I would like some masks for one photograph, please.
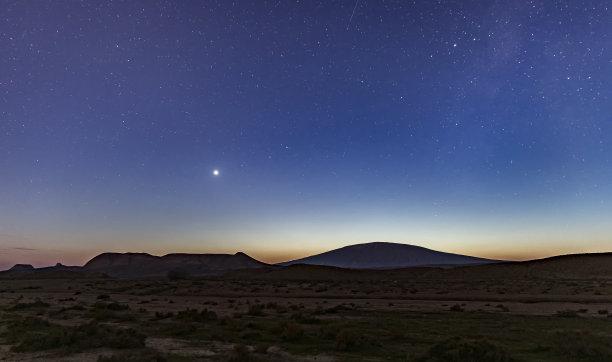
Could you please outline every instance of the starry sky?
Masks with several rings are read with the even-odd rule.
[[[59,262],[79,265],[102,251],[137,251],[161,255],[172,252],[244,252],[265,262],[279,262],[355,243],[381,241],[408,243],[449,252],[517,260],[576,252],[610,251],[612,241],[612,12],[607,1],[432,1],[338,0],[206,1],[2,1],[0,10],[0,269],[19,262],[43,266]]]

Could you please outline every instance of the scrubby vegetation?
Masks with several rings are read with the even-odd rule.
[[[97,362],[178,362],[183,361],[187,362],[189,360],[186,358],[182,358],[179,356],[174,355],[174,356],[159,352],[154,350],[148,349],[135,351],[125,352],[119,352],[114,354],[110,356],[101,356],[97,358]]]
[[[421,361],[434,362],[471,362],[475,361],[484,362],[507,362],[511,360],[506,351],[501,347],[493,344],[485,340],[468,340],[458,337],[445,340],[434,345],[424,357],[420,358]]]
[[[570,284],[535,281],[509,283],[473,284],[446,282],[430,283],[411,281],[403,284],[395,281],[372,282],[364,281],[329,282],[321,281],[251,281],[212,279],[191,279],[163,280],[102,280],[74,281],[72,285],[57,284],[55,288],[26,289],[7,283],[0,292],[0,341],[10,355],[11,362],[33,353],[58,357],[84,353],[99,354],[98,362],[129,361],[188,361],[199,358],[226,361],[253,361],[282,360],[287,356],[327,356],[336,360],[435,361],[557,361],[561,360],[612,361],[612,321],[608,312],[612,287],[606,282],[574,281]],[[574,290],[589,289],[589,300],[583,294],[573,303]],[[539,308],[537,313],[520,313],[530,307]],[[553,305],[546,314],[539,305]],[[599,288],[601,295],[593,296],[591,288]],[[546,297],[533,291],[547,290]],[[464,290],[476,290],[467,296]],[[523,297],[520,291],[531,291]],[[550,302],[564,298],[562,303]]]
[[[9,343],[13,344],[11,350],[15,352],[22,352],[55,349],[64,349],[70,351],[80,351],[86,349],[105,347],[122,349],[144,347],[145,336],[130,328],[111,328],[94,321],[74,327],[57,325],[36,317],[26,317],[12,321],[8,326],[4,336]]]
[[[563,330],[555,333],[555,346],[560,352],[569,357],[576,360],[585,360],[612,361],[612,336],[608,335],[595,334],[586,330]]]

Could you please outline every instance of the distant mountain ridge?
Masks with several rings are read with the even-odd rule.
[[[1,271],[0,275],[8,276],[15,275],[35,277],[41,275],[68,275],[81,273],[104,275],[115,277],[156,277],[173,275],[179,277],[220,275],[237,270],[275,267],[259,261],[241,252],[234,254],[197,254],[175,253],[160,256],[130,252],[126,253],[106,252],[96,256],[82,266],[65,266],[61,264],[42,268],[35,268],[27,264],[18,264],[6,271]],[[493,263],[499,261],[456,254],[441,252],[414,245],[383,242],[374,242],[352,245],[311,256],[283,263],[276,264],[276,267],[303,264],[317,265],[353,269],[388,269],[424,266],[435,266],[442,267]]]
[[[145,253],[115,253],[109,252],[100,254],[90,260],[83,266],[65,266],[59,263],[54,266],[36,268],[28,264],[18,264],[5,271],[0,271],[0,277],[31,277],[35,278],[60,277],[76,277],[80,276],[87,277],[95,276],[126,277],[163,277],[173,275],[177,277],[221,275],[230,271],[244,269],[249,269],[265,267],[270,265],[259,261],[241,252],[234,254],[192,254],[178,253],[156,256]]]
[[[259,261],[241,252],[234,254],[191,254],[179,253],[156,256],[144,253],[103,253],[88,261],[83,267],[83,271],[100,272],[112,276],[127,277],[164,276],[171,272],[186,276],[219,275],[231,270],[257,268],[269,265]]]
[[[493,260],[464,255],[441,252],[414,245],[384,242],[372,242],[368,243],[351,245],[319,254],[295,260],[276,264],[282,266],[287,266],[297,264],[305,264],[357,269],[386,269],[422,266],[449,266],[482,264],[500,262],[500,260]]]
[[[282,264],[287,267],[262,263],[243,253],[229,254],[170,254],[163,256],[155,256],[144,253],[103,253],[93,258],[83,266],[65,266],[59,263],[54,266],[36,268],[28,264],[17,264],[8,270],[0,271],[0,279],[61,279],[123,277],[169,277],[173,273],[184,276],[222,276],[230,279],[253,280],[448,280],[483,280],[541,278],[586,278],[591,279],[612,278],[612,252],[562,255],[547,258],[517,262],[497,262],[493,260],[440,252],[412,245],[379,242],[353,245]],[[330,256],[326,261],[343,262],[343,267],[313,264],[321,261],[320,256]],[[388,264],[394,267],[384,267],[382,261]],[[404,262],[404,266],[397,266],[399,262]],[[386,257],[381,261],[381,254]]]

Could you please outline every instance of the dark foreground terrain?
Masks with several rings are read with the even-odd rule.
[[[612,361],[612,276],[609,256],[598,259],[557,259],[523,264],[492,265],[451,269],[418,268],[386,271],[361,271],[303,265],[235,272],[219,278],[195,278],[117,279],[75,274],[42,274],[0,278],[0,360],[11,361],[353,361]]]

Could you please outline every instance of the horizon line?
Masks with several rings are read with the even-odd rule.
[[[502,255],[509,255],[506,257],[502,256],[501,258],[495,253],[488,253],[490,256],[475,256],[470,253],[466,254],[462,253],[442,251],[414,244],[380,241],[374,241],[346,245],[324,251],[311,253],[304,256],[285,257],[261,256],[253,250],[246,252],[245,251],[225,252],[220,251],[216,252],[172,252],[159,254],[154,252],[138,251],[108,251],[100,252],[90,257],[84,259],[85,261],[80,265],[72,263],[66,263],[59,261],[47,264],[23,262],[16,262],[11,266],[3,270],[8,270],[17,265],[30,265],[37,269],[56,266],[58,263],[64,266],[77,267],[84,266],[88,262],[98,256],[104,254],[144,254],[156,257],[163,257],[169,255],[181,254],[194,255],[236,255],[242,253],[260,262],[271,265],[275,265],[302,259],[353,246],[379,243],[412,246],[430,250],[442,253],[452,254],[490,260],[498,262],[523,262],[540,260],[562,256],[573,255],[596,254],[600,254],[612,252],[612,250],[606,251],[588,251],[551,254],[533,253],[532,256],[519,256],[506,253],[499,253]]]

